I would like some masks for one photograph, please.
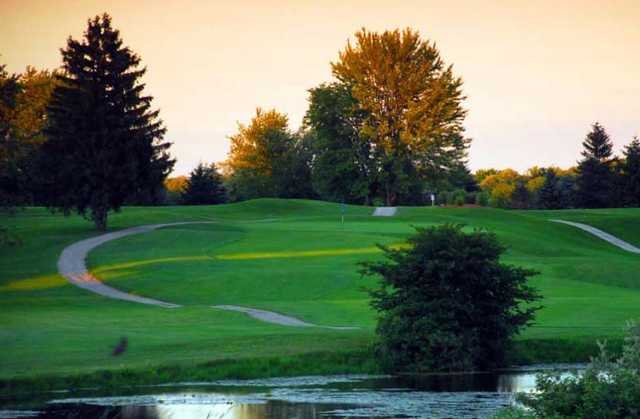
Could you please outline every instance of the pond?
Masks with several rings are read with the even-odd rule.
[[[247,419],[382,418],[491,418],[499,409],[514,404],[516,392],[531,391],[535,385],[535,374],[543,370],[569,372],[583,369],[582,365],[549,365],[524,368],[497,373],[433,374],[417,376],[369,376],[363,375],[323,376],[183,383],[129,388],[109,392],[87,389],[81,391],[45,393],[26,400],[0,400],[0,418],[51,418],[186,419]]]

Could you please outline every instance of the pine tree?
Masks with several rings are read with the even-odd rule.
[[[530,195],[528,190],[524,182],[520,181],[516,183],[515,188],[511,196],[511,208],[520,209],[525,209],[529,208],[530,202]]]
[[[182,194],[182,203],[188,205],[200,205],[219,204],[227,201],[225,189],[222,178],[214,164],[208,165],[200,163],[191,173]]]
[[[74,210],[91,219],[99,230],[106,230],[108,211],[117,211],[129,197],[153,193],[162,189],[162,182],[175,163],[168,154],[169,143],[163,141],[165,130],[156,110],[151,110],[152,97],[143,95],[144,84],[139,81],[147,69],[139,67],[141,59],[123,44],[119,31],[111,27],[111,17],[105,14],[89,20],[82,40],[68,39],[66,48],[62,50],[64,75],[60,76],[61,85],[56,86],[48,111],[49,125],[45,132],[49,140],[43,144],[40,162],[40,176],[44,179],[43,192],[48,207],[61,210],[67,215]]]
[[[640,206],[640,140],[635,136],[631,143],[625,147],[622,176],[623,192],[623,204],[636,207]]]
[[[592,130],[587,136],[583,144],[584,149],[582,153],[583,159],[579,162],[578,167],[576,202],[578,206],[586,208],[599,208],[611,206],[611,197],[612,175],[610,165],[610,161],[613,146],[608,134],[602,126],[597,122],[592,126]]]
[[[544,182],[538,193],[538,204],[541,208],[548,209],[558,209],[562,208],[562,200],[558,176],[556,174],[553,170],[548,170],[545,175]]]

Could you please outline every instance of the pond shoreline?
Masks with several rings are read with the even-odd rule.
[[[378,366],[370,349],[356,351],[309,353],[289,356],[220,360],[194,365],[172,365],[152,367],[144,369],[130,369],[102,370],[84,374],[70,375],[46,375],[0,379],[0,402],[15,396],[61,390],[87,388],[103,388],[108,389],[144,385],[155,385],[176,382],[221,380],[228,379],[246,379],[316,375],[353,374],[379,374],[383,372]],[[539,364],[570,364],[587,362],[597,351],[597,342],[590,339],[576,340],[537,340],[515,341],[509,366],[518,367]],[[609,346],[614,354],[620,350],[622,339],[609,339]]]

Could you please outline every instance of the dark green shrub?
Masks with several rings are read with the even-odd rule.
[[[407,248],[393,249],[381,246],[386,256],[386,261],[364,263],[363,274],[381,277],[380,288],[370,290],[373,308],[379,312],[377,331],[380,340],[376,353],[384,369],[396,371],[470,370],[489,369],[503,365],[507,348],[513,336],[533,319],[537,307],[528,304],[540,298],[527,282],[533,271],[500,263],[500,257],[505,250],[494,234],[482,231],[464,232],[461,225],[446,224],[438,227],[417,228],[417,234],[409,238]]]
[[[452,205],[461,206],[465,204],[466,198],[466,193],[463,189],[459,189],[452,192]]]

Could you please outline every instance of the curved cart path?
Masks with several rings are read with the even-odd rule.
[[[566,224],[580,229],[587,232],[620,248],[626,251],[638,254],[640,254],[640,248],[633,245],[606,232],[586,224],[568,221],[557,219],[551,219],[550,221],[558,223]]]
[[[196,221],[192,222],[183,222],[159,224],[140,226],[104,234],[74,243],[66,247],[62,252],[58,261],[58,270],[61,275],[74,285],[105,297],[138,303],[158,306],[166,308],[177,308],[181,305],[127,293],[106,285],[88,271],[86,265],[86,259],[89,252],[101,244],[130,235],[145,233],[164,227],[192,224],[209,224],[214,222],[204,221]],[[231,305],[212,306],[218,309],[241,312],[261,321],[287,326],[302,327],[318,327],[339,330],[359,329],[356,327],[342,327],[322,326],[308,323],[296,318],[269,311]]]

